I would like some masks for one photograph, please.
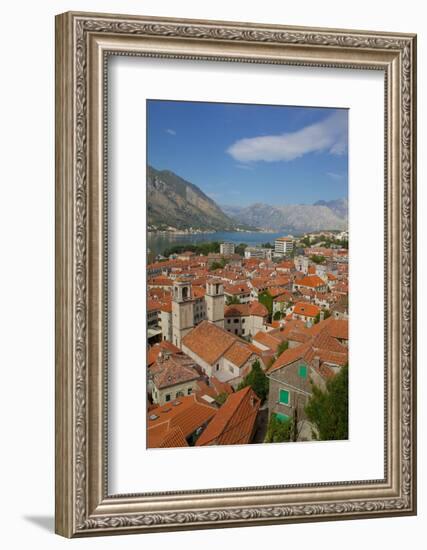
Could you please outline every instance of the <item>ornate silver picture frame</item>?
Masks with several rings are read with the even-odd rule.
[[[408,34],[275,26],[231,22],[203,21],[69,12],[56,17],[56,511],[56,533],[68,537],[259,525],[283,523],[407,515],[416,514],[416,158],[416,36]],[[116,495],[108,492],[107,307],[107,208],[107,130],[107,59],[114,55],[199,60],[206,64],[216,61],[253,64],[296,65],[303,67],[361,69],[384,72],[385,260],[385,345],[384,478],[361,481],[335,482],[190,491]]]

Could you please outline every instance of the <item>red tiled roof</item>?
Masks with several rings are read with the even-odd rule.
[[[217,412],[207,427],[196,442],[196,446],[215,445],[246,444],[250,442],[252,437],[257,414],[260,406],[260,400],[251,387],[248,386],[229,396],[225,403]]]
[[[226,382],[219,381],[216,377],[213,376],[209,379],[210,385],[209,385],[203,380],[196,382],[199,389],[197,393],[201,396],[204,395],[208,395],[215,399],[219,394],[224,393],[229,394],[233,393],[233,389],[231,385]]]
[[[224,288],[224,292],[228,294],[234,295],[245,294],[250,294],[250,289],[247,284],[241,284],[237,285],[225,285]]]
[[[232,344],[239,339],[235,336],[214,324],[207,321],[203,321],[190,331],[182,340],[182,344],[190,349],[194,353],[203,359],[209,364],[213,364],[220,357],[221,357]]]
[[[259,302],[255,300],[251,302],[250,301],[249,308],[250,315],[264,317],[268,316],[268,310],[264,305]]]
[[[289,348],[283,352],[268,370],[269,373],[292,363],[300,359],[303,359],[306,353],[310,348],[310,342],[293,348]]]
[[[312,288],[317,288],[323,286],[326,284],[321,278],[316,275],[309,275],[301,279],[295,281],[295,284]]]
[[[232,304],[225,307],[224,316],[227,317],[237,317],[254,315],[255,316],[265,317],[268,316],[268,310],[264,305],[257,301],[253,301],[248,304]]]
[[[293,313],[297,315],[300,315],[312,317],[316,317],[316,315],[320,313],[320,308],[316,305],[304,302],[298,302],[294,307]]]
[[[194,363],[189,357],[184,354],[179,354],[175,355],[172,355],[161,361],[159,359],[150,367],[150,375],[156,388],[161,389],[198,379],[200,375],[193,367]]]
[[[147,425],[147,446],[150,448],[156,448],[161,447],[166,437],[174,438],[175,435],[169,436],[169,432],[176,428],[180,429],[184,438],[188,437],[198,428],[210,420],[218,410],[214,407],[198,400],[195,395],[183,397],[159,407],[150,410],[148,414]]]
[[[271,333],[267,333],[262,331],[259,331],[258,333],[253,336],[253,340],[260,343],[260,344],[265,346],[272,350],[274,352],[276,352],[279,345],[280,345],[281,341],[280,339],[274,337]]]
[[[152,346],[148,351],[147,358],[147,362],[148,366],[152,365],[157,359],[161,351],[165,350],[175,354],[180,352],[181,350],[170,342],[168,341],[162,341]]]
[[[239,368],[245,364],[254,353],[253,349],[252,349],[246,344],[241,343],[243,342],[236,341],[226,352],[224,355],[224,358],[231,362],[231,363]]]
[[[303,341],[309,339],[305,343],[289,349],[283,352],[270,368],[268,373],[290,364],[299,359],[303,359],[309,363],[318,358],[320,362],[320,366],[315,368],[322,374],[321,368],[323,364],[330,365],[344,366],[348,361],[348,348],[340,343],[337,336],[333,336],[332,333],[343,335],[346,321],[339,325],[340,332],[335,325],[336,320],[330,318],[313,326],[312,328],[305,331],[290,333],[289,340]],[[325,376],[330,371],[324,370]],[[296,340],[298,336],[301,340]]]
[[[167,277],[160,276],[149,279],[148,280],[147,284],[153,286],[172,286],[173,282],[172,280]]]
[[[164,438],[159,445],[160,448],[169,448],[184,447],[188,447],[188,444],[186,440],[180,427],[176,425],[176,427],[172,429],[167,432]]]

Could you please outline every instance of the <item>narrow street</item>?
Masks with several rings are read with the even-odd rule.
[[[268,409],[265,405],[265,408],[260,409],[256,421],[256,427],[254,437],[252,443],[263,443],[266,435],[268,424]]]

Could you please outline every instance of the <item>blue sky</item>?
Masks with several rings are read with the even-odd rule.
[[[159,170],[170,170],[196,185],[219,204],[244,206],[257,202],[272,204],[311,204],[320,199],[327,200],[348,197],[348,111],[343,109],[273,106],[151,100],[147,101],[148,137],[148,163]]]

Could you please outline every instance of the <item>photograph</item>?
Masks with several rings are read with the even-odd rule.
[[[226,103],[150,99],[146,100],[146,183],[146,221],[147,241],[146,264],[147,306],[146,320],[147,350],[146,379],[147,406],[146,439],[148,449],[326,441],[349,440],[349,261],[349,177],[348,108]]]

